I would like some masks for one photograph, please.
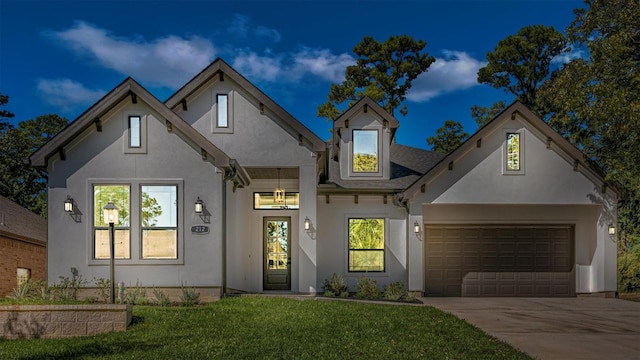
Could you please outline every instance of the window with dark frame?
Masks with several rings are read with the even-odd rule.
[[[128,120],[129,134],[129,148],[139,148],[142,146],[141,121],[141,117],[136,115],[134,116],[129,116]]]
[[[385,272],[385,222],[384,218],[349,218],[348,221],[348,272]]]
[[[109,224],[104,221],[103,214],[103,207],[109,202],[113,202],[119,209],[119,222],[114,228],[114,239],[115,253],[114,257],[117,259],[130,259],[130,215],[130,186],[121,184],[95,184],[93,187],[93,232],[94,246],[93,259],[110,259],[110,243]]]
[[[228,107],[228,94],[217,94],[216,98],[217,104],[217,109],[216,126],[219,128],[229,128]]]
[[[177,185],[143,185],[140,192],[141,214],[141,226],[142,258],[147,259],[177,259],[178,255],[178,212]]]

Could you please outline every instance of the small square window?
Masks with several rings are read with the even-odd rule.
[[[17,268],[17,285],[19,286],[25,283],[30,280],[31,276],[31,270],[27,268]]]

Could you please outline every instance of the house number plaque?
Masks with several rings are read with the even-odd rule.
[[[207,225],[193,225],[192,227],[191,225],[191,230],[192,234],[208,234],[209,232],[209,226]]]

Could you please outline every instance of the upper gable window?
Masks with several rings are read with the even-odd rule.
[[[214,94],[214,104],[211,112],[212,116],[213,132],[216,133],[233,133],[233,94],[231,91],[227,93],[218,93]]]
[[[226,128],[229,126],[228,121],[228,94],[217,94],[217,122],[216,126],[222,128]]]
[[[146,116],[142,116],[137,114],[125,114],[126,126],[126,136],[125,153],[136,154],[144,154],[147,150],[147,140],[146,136],[147,132]]]
[[[355,173],[377,173],[379,170],[379,143],[378,139],[379,135],[377,130],[353,130],[353,143],[352,166],[352,171]]]
[[[504,148],[503,174],[508,174],[519,175],[524,174],[524,135],[522,131],[507,130],[506,133]]]
[[[140,116],[129,116],[129,147],[134,148],[141,148],[141,120]]]

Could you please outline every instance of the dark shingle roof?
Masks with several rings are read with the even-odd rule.
[[[30,241],[43,242],[47,242],[47,220],[0,195],[0,236]]]
[[[334,160],[330,160],[329,168],[330,178],[327,183],[335,184],[337,188],[357,190],[403,190],[409,186],[441,160],[445,155],[440,153],[393,143],[390,148],[390,153],[391,171],[389,180],[344,180],[340,178],[340,174],[339,163]]]

